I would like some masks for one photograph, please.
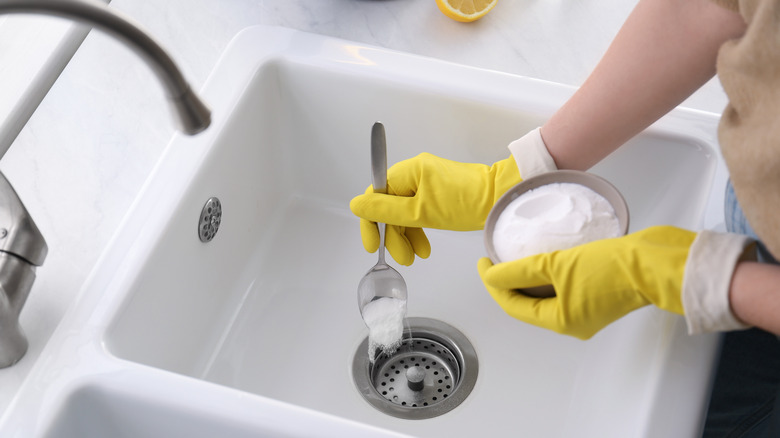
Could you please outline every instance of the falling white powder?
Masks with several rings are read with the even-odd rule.
[[[553,183],[536,188],[524,193],[507,205],[497,220],[493,234],[493,242],[496,253],[501,261],[510,261],[536,254],[569,248],[599,239],[621,236],[620,225],[613,207],[605,198],[583,185],[571,183]]]
[[[372,364],[374,362],[377,349],[388,355],[393,354],[401,344],[403,333],[403,324],[406,313],[407,301],[394,298],[384,297],[372,301],[363,308],[362,315],[365,322],[369,329],[369,359]]]

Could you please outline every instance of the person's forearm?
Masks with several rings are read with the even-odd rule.
[[[780,336],[780,266],[753,262],[742,262],[737,265],[732,280],[729,297],[732,310],[737,318],[748,325],[755,326]]]
[[[641,0],[623,26],[600,62],[579,90],[541,128],[542,137],[558,168],[584,170],[592,166],[679,104],[715,74],[717,52],[722,43],[743,33],[745,24],[740,15],[716,5],[709,0]]]

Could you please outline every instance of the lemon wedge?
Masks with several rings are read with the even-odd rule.
[[[497,3],[498,0],[436,0],[437,5],[443,14],[454,20],[462,22],[471,22],[479,19],[486,15]]]

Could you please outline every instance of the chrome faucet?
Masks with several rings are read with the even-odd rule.
[[[28,13],[50,15],[85,23],[113,35],[133,49],[147,62],[162,83],[165,90],[179,130],[189,135],[198,134],[210,125],[210,110],[192,90],[171,58],[152,37],[137,25],[99,1],[91,0],[0,0],[0,14],[13,13]],[[48,250],[44,239],[15,191],[5,177],[0,172],[0,368],[11,366],[20,360],[26,352],[28,344],[19,324],[19,316],[35,279],[35,269],[43,264]]]
[[[17,362],[27,351],[27,342],[19,324],[19,315],[26,300],[35,278],[35,268],[43,263],[47,253],[47,246],[40,232],[14,190],[4,176],[0,172],[0,367],[7,367]]]

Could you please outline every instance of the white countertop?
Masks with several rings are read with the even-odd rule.
[[[67,309],[77,298],[80,289],[174,132],[162,90],[145,64],[123,46],[100,32],[91,32],[0,162],[0,168],[19,194],[47,240],[50,252],[22,312],[21,322],[30,342],[29,351],[19,364],[0,371],[0,414],[4,411]],[[228,42],[241,28],[258,24],[282,26],[498,71],[578,86],[590,72],[636,1],[612,0],[592,2],[502,0],[486,18],[471,24],[456,23],[440,14],[433,0],[169,0],[164,2],[143,0],[113,0],[110,5],[137,20],[167,48],[197,90],[204,82]],[[719,83],[711,81],[684,104],[688,107],[718,113],[727,102]]]

